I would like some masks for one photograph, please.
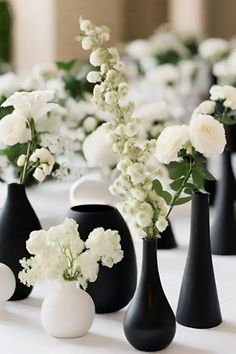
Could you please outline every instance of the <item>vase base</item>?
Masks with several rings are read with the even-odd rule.
[[[222,319],[221,318],[215,321],[216,322],[208,323],[203,323],[187,321],[183,321],[177,318],[179,317],[177,315],[176,319],[177,323],[185,327],[193,328],[198,329],[206,329],[213,328],[218,326],[222,323]]]

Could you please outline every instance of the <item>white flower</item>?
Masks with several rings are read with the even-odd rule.
[[[226,85],[223,88],[225,95],[225,99],[224,103],[223,103],[225,107],[230,108],[233,110],[235,110],[236,108],[236,88],[232,86]]]
[[[87,78],[88,82],[93,83],[95,83],[101,81],[101,76],[99,72],[95,71],[92,71],[87,74]]]
[[[149,42],[146,40],[140,39],[138,39],[131,42],[127,45],[125,50],[128,55],[134,59],[141,59],[141,58],[146,56],[150,56],[151,52],[151,48]]]
[[[215,102],[209,101],[211,100],[205,100],[207,101],[203,101],[194,111],[192,115],[192,117],[194,117],[200,114],[210,115],[214,113],[215,112],[215,108],[216,106]]]
[[[145,228],[151,225],[152,223],[153,214],[153,210],[150,204],[145,202],[144,203],[140,203],[139,207],[137,209],[135,216],[135,221],[140,227]]]
[[[0,96],[4,96],[8,97],[10,95],[14,92],[18,90],[20,85],[20,81],[18,77],[15,73],[11,72],[7,73],[6,73],[0,76]]]
[[[30,161],[35,162],[39,160],[41,162],[39,163],[44,163],[50,165],[48,166],[53,166],[55,162],[55,160],[54,158],[48,149],[44,148],[38,148],[40,149],[36,149],[30,157]]]
[[[53,103],[47,103],[52,100],[54,95],[54,91],[33,91],[31,92],[16,92],[5,101],[2,105],[3,107],[12,106],[17,110],[27,119],[33,118],[36,121],[41,118],[47,113],[53,109],[58,106]]]
[[[225,98],[225,92],[223,87],[218,85],[213,85],[210,90],[210,98],[215,101],[218,100],[224,100]]]
[[[96,67],[102,65],[105,61],[106,59],[105,54],[102,48],[98,48],[94,50],[90,55],[90,63],[94,66]]]
[[[17,161],[17,166],[22,167],[24,166],[26,160],[26,156],[27,155],[23,154],[21,155],[20,155]]]
[[[213,155],[222,153],[224,149],[226,142],[225,133],[224,129],[223,124],[220,123],[210,115],[200,115],[193,118],[190,122],[190,134],[191,142],[193,146],[196,150],[204,155],[204,156],[209,157]]]
[[[169,64],[165,64],[158,66],[148,72],[147,71],[146,78],[151,82],[162,85],[174,85],[178,81],[180,73],[179,74],[179,70],[175,65]]]
[[[90,133],[95,130],[95,127],[96,129],[98,123],[96,118],[91,116],[90,116],[86,118],[83,123],[83,127],[87,133]]]
[[[131,165],[127,168],[127,173],[130,177],[133,184],[136,185],[144,182],[145,177],[144,166],[143,164],[139,163],[135,163]]]
[[[115,91],[110,91],[106,93],[105,96],[105,100],[108,105],[112,105],[116,103],[119,98],[118,93]]]
[[[20,111],[15,110],[10,114],[6,115],[5,117],[0,120],[0,141],[7,145],[12,146],[18,143],[25,143],[30,140],[31,134],[27,126],[27,122],[25,118]]]
[[[100,126],[84,140],[83,147],[82,147],[84,155],[90,167],[101,167],[105,166],[114,167],[118,161],[118,154],[114,153],[111,145],[106,144],[106,133],[104,125]]]
[[[156,227],[161,234],[167,227],[168,225],[168,222],[166,218],[161,216],[159,216],[157,221],[156,222]]]
[[[39,167],[37,167],[34,172],[33,175],[34,178],[40,183],[42,183],[46,177],[46,175],[43,170]]]
[[[88,35],[93,34],[93,26],[90,20],[88,20],[81,18],[80,21],[80,29],[86,33]]]
[[[92,282],[96,281],[98,275],[99,267],[99,262],[98,264],[99,258],[95,253],[88,250],[88,251],[85,252],[79,255],[76,261],[78,266],[79,266],[83,277],[84,279],[85,277],[86,281]]]
[[[199,52],[200,54],[203,58],[208,60],[213,63],[220,60],[221,59],[228,53],[230,48],[229,44],[230,43],[225,40],[220,38],[208,38],[200,44],[199,48]]]
[[[87,50],[91,49],[93,45],[93,41],[91,37],[87,36],[88,37],[84,37],[82,40],[81,44],[83,49],[86,50]]]
[[[178,153],[188,141],[190,139],[189,132],[189,127],[186,125],[182,125],[180,126],[171,126],[164,129],[158,138],[156,144],[156,150],[155,155],[159,162],[166,164],[168,164],[172,161],[177,161],[178,159]]]
[[[171,118],[171,114],[170,110],[166,102],[162,101],[159,102],[154,102],[141,105],[136,111],[136,115],[140,117],[142,119],[142,123],[149,128],[150,128],[154,121],[165,121]]]

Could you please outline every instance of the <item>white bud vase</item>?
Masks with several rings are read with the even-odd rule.
[[[95,308],[94,303],[90,295],[83,290],[76,287],[76,282],[64,281],[57,286],[54,290],[47,295],[43,302],[41,309],[41,322],[44,329],[51,336],[63,338],[73,338],[82,336],[87,333],[93,322],[95,315]]]

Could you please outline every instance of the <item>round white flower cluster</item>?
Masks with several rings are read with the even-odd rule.
[[[221,100],[219,101],[223,101],[223,106],[232,110],[235,110],[236,108],[236,88],[232,86],[227,85],[223,86],[215,85],[211,87],[210,92],[210,96],[211,100],[216,101]]]
[[[97,279],[99,268],[99,262],[101,261],[103,265],[110,268],[115,264],[121,261],[123,257],[123,252],[121,249],[119,232],[111,230],[105,230],[101,228],[96,229],[91,232],[86,242],[82,241],[79,236],[78,227],[77,223],[72,219],[67,218],[63,224],[50,228],[48,231],[42,230],[32,232],[26,244],[28,252],[33,256],[28,259],[23,258],[20,262],[23,268],[19,275],[19,279],[25,284],[29,286],[41,281],[58,280],[77,281],[85,290],[88,282],[93,282]]]
[[[227,56],[230,50],[230,47],[229,42],[223,39],[219,38],[209,38],[205,40],[199,45],[199,52],[203,59],[207,60],[208,61],[212,64],[213,64]]]
[[[234,50],[227,58],[222,60],[215,63],[213,67],[213,71],[214,75],[218,78],[218,82],[221,84],[231,84],[235,85],[236,81],[236,51]]]

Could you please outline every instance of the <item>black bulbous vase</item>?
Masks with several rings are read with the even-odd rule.
[[[191,228],[190,241],[186,263],[181,287],[176,316],[177,322],[184,326],[195,328],[210,328],[219,325],[222,321],[220,307],[217,292],[211,253],[209,223],[209,198],[207,193],[196,192],[193,196],[192,203]]]
[[[175,239],[174,233],[170,221],[169,221],[168,225],[165,231],[162,233],[161,238],[158,239],[157,245],[158,249],[173,249],[177,247],[177,243]]]
[[[143,256],[141,276],[140,281],[134,296],[125,314],[123,325],[125,335],[130,344],[135,348],[142,351],[158,351],[163,349],[171,343],[175,335],[176,329],[176,323],[174,314],[167,300],[162,287],[157,264],[156,239],[148,240],[144,239],[143,242]]]
[[[102,227],[105,229],[111,229],[116,230],[119,232],[121,239],[121,246],[124,253],[123,259],[118,263],[114,265],[111,269],[103,266],[100,267],[98,279],[93,283],[88,284],[87,291],[91,296],[95,304],[96,313],[108,313],[118,311],[127,305],[133,297],[136,288],[137,280],[137,269],[135,252],[131,236],[127,225],[123,218],[117,209],[108,205],[81,205],[73,207],[68,211],[67,216],[74,219],[79,225],[79,232],[81,237],[85,242],[90,232],[95,228]]]
[[[231,163],[231,153],[229,150],[225,150],[221,158],[221,175],[217,192],[216,198],[214,218],[212,225],[211,232],[211,249],[213,254],[220,255],[236,255],[236,232],[235,211],[234,202],[235,204],[236,186],[235,178],[234,176]]]
[[[32,231],[41,229],[40,223],[27,197],[25,190],[25,186],[17,183],[8,184],[7,196],[0,214],[0,261],[10,267],[14,274],[16,279],[16,288],[14,293],[10,300],[21,300],[29,296],[32,290],[32,287],[27,287],[20,282],[18,278],[18,274],[22,268],[19,262],[20,259],[24,257],[29,257],[29,254],[26,249],[26,242],[29,236]]]

